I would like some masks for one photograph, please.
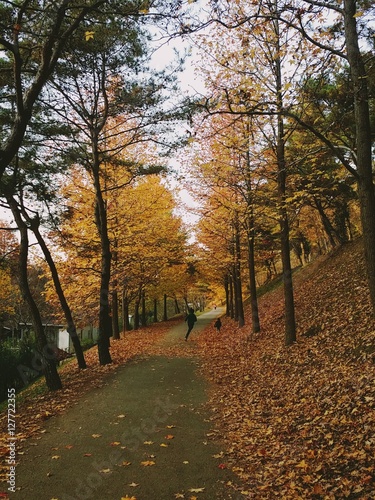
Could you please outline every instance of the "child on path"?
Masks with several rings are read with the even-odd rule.
[[[185,340],[186,342],[188,338],[192,329],[193,329],[194,325],[197,320],[197,318],[195,314],[194,315],[194,311],[191,307],[189,310],[189,314],[186,316],[185,321],[186,321],[188,326],[188,330],[185,336]]]
[[[220,318],[217,318],[216,322],[215,322],[214,326],[217,330],[219,334],[220,332],[220,331],[222,324]]]

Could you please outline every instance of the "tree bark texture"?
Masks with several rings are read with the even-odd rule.
[[[251,304],[252,324],[252,329],[253,333],[258,333],[260,330],[260,323],[258,306],[257,293],[256,277],[255,268],[255,261],[254,238],[254,231],[250,227],[250,233],[248,237],[248,255],[249,277],[249,287]]]
[[[80,369],[86,369],[87,367],[79,337],[78,336],[75,323],[73,319],[72,313],[63,291],[57,269],[51,254],[39,230],[39,228],[35,223],[31,223],[31,228],[37,240],[39,245],[42,250],[47,263],[50,269],[56,292],[67,323],[67,330],[72,342],[76,355],[78,365]]]
[[[116,289],[112,293],[112,325],[113,339],[117,339],[116,340],[120,339],[119,318],[119,311],[118,294]]]
[[[30,289],[28,279],[28,250],[29,246],[28,233],[28,229],[20,214],[16,201],[10,197],[7,200],[10,207],[20,233],[19,262],[19,285],[22,296],[29,308],[31,316],[33,327],[36,337],[39,359],[35,360],[35,365],[40,365],[40,370],[44,375],[48,389],[54,391],[62,388],[61,380],[57,370],[56,358],[54,354],[54,346],[49,344],[44,329],[41,316]]]
[[[125,291],[123,291],[122,300],[122,311],[123,329],[124,334],[125,332],[130,330],[129,315],[129,301]]]
[[[353,87],[354,101],[354,111],[356,130],[357,178],[363,236],[364,248],[369,288],[373,311],[375,315],[375,197],[372,173],[371,136],[370,117],[367,75],[361,51],[359,47],[356,12],[357,0],[344,0],[344,25],[347,54]]]
[[[110,351],[110,338],[112,331],[112,323],[110,313],[109,292],[111,273],[111,260],[112,258],[108,233],[107,215],[106,206],[100,182],[100,166],[99,155],[97,149],[98,139],[93,132],[92,144],[93,150],[93,157],[92,172],[95,190],[95,220],[101,244],[101,273],[99,299],[99,304],[98,347],[99,365],[105,365],[112,362]]]
[[[167,321],[168,320],[167,303],[167,294],[164,294],[163,301],[163,321]]]
[[[277,19],[275,19],[276,48],[275,65],[276,82],[277,120],[277,142],[276,146],[279,211],[280,230],[281,240],[281,252],[283,271],[284,299],[285,307],[285,343],[287,346],[296,341],[296,328],[292,274],[290,255],[289,232],[289,224],[286,203],[286,181],[287,175],[286,171],[285,150],[284,125],[283,118],[282,77],[280,54],[280,41],[279,24]],[[277,11],[277,4],[275,1],[275,7]]]
[[[245,325],[244,311],[243,300],[242,287],[241,264],[241,250],[240,233],[238,220],[236,220],[235,225],[235,265],[234,269],[235,277],[235,290],[237,309],[237,316],[238,326],[241,327]]]

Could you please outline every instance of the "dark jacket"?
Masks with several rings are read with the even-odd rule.
[[[193,326],[197,319],[197,318],[193,311],[192,313],[191,310],[187,316],[186,316],[185,320],[187,323],[189,327]]]

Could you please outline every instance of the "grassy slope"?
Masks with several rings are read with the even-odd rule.
[[[284,346],[283,300],[281,287],[261,297],[260,306],[261,333],[253,338],[249,335],[251,318],[247,316],[247,326],[240,330],[235,328],[230,320],[225,320],[220,342],[213,328],[208,329],[201,343],[205,353],[205,371],[213,383],[211,404],[214,410],[217,433],[225,436],[228,449],[227,462],[244,481],[243,494],[245,498],[268,499],[334,499],[338,498],[363,499],[375,498],[375,376],[375,322],[372,316],[365,275],[361,240],[344,246],[330,256],[312,264],[297,272],[294,279],[298,340],[296,344],[288,348]]]

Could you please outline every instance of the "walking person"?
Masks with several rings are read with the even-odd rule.
[[[216,323],[215,321],[214,326],[217,330],[219,334],[220,332],[220,331],[222,324],[220,318],[217,318]]]
[[[189,314],[186,316],[185,321],[187,322],[188,328],[187,332],[185,336],[185,340],[186,342],[193,328],[195,323],[197,320],[197,318],[194,312],[194,309],[190,308],[189,310]]]

